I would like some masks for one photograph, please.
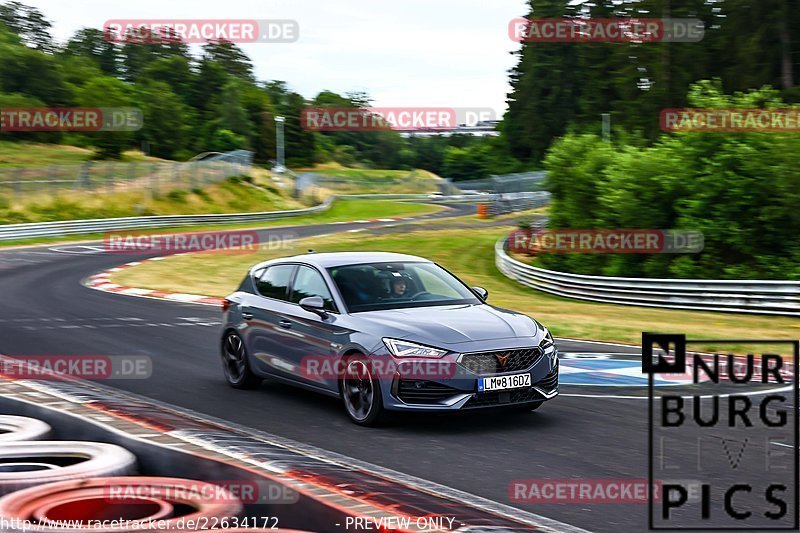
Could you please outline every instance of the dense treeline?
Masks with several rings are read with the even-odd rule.
[[[718,279],[800,279],[800,136],[795,133],[718,133],[692,132],[664,136],[652,146],[633,145],[622,142],[609,143],[592,134],[568,134],[553,146],[546,160],[553,200],[550,227],[583,229],[604,228],[684,229],[704,232],[705,248],[702,253],[681,255],[571,254],[542,256],[542,262],[549,267],[587,274]],[[719,83],[704,82],[691,87],[688,103],[694,107],[785,108],[777,90],[763,89],[740,93],[733,97],[725,96]]]
[[[689,107],[781,108],[800,103],[800,0],[599,0],[591,3],[564,0],[530,0],[528,18],[592,17],[699,18],[705,23],[705,39],[696,43],[525,43],[519,49],[517,66],[511,72],[512,89],[502,135],[513,157],[531,165],[544,159],[554,200],[550,213],[550,227],[586,229],[686,229],[705,233],[705,249],[701,254],[673,255],[580,254],[546,255],[539,260],[547,267],[590,275],[743,279],[800,279],[800,208],[800,138],[797,133],[662,133],[659,121],[661,109]],[[613,126],[610,143],[601,139],[601,116],[610,112]]]
[[[423,168],[454,179],[468,179],[538,168],[554,141],[570,132],[600,134],[600,114],[611,113],[615,140],[646,146],[659,141],[659,113],[662,108],[686,106],[690,85],[702,79],[719,78],[724,93],[771,86],[789,103],[800,101],[800,0],[599,0],[591,3],[565,0],[528,0],[530,18],[694,17],[705,21],[706,35],[700,43],[525,43],[518,48],[516,65],[510,72],[511,91],[499,138],[483,138],[466,136],[405,138],[394,132],[308,132],[301,127],[300,116],[306,106],[361,107],[370,105],[368,95],[322,92],[310,100],[291,90],[287,82],[256,80],[250,59],[232,42],[208,42],[196,58],[182,42],[120,44],[107,41],[99,29],[83,28],[65,43],[54,42],[45,14],[17,2],[0,3],[0,106],[132,106],[143,110],[146,125],[139,132],[110,134],[0,133],[0,138],[29,139],[94,146],[102,157],[116,157],[124,148],[144,146],[153,155],[182,159],[200,152],[245,148],[253,150],[259,163],[275,160],[275,115],[286,116],[286,154],[290,167],[337,160],[341,164],[401,169]]]
[[[66,143],[94,147],[101,158],[116,158],[129,147],[142,147],[157,157],[184,159],[200,152],[253,149],[256,161],[264,164],[276,158],[275,115],[285,116],[286,152],[288,166],[304,166],[332,160],[343,164],[399,169],[423,168],[455,179],[479,178],[496,171],[517,171],[522,164],[503,154],[496,139],[462,136],[407,139],[392,131],[356,132],[314,132],[303,130],[299,117],[306,106],[363,107],[371,105],[365,94],[340,95],[326,90],[308,101],[282,81],[260,81],[255,78],[251,61],[235,44],[228,42],[208,42],[199,57],[193,57],[187,45],[177,40],[160,43],[113,43],[99,29],[83,28],[64,44],[55,43],[50,34],[50,24],[40,11],[17,2],[0,3],[0,107],[136,107],[143,112],[144,128],[133,133],[0,133],[0,138]]]
[[[779,89],[785,102],[800,102],[800,0],[599,0],[592,2],[576,2],[569,0],[528,0],[529,12],[526,16],[531,19],[587,17],[597,19],[641,17],[646,18],[697,18],[704,22],[705,37],[698,43],[524,43],[517,53],[518,63],[511,72],[512,91],[509,96],[509,108],[503,124],[504,137],[512,156],[531,165],[541,160],[554,140],[570,131],[601,133],[601,113],[611,113],[615,135],[634,133],[651,143],[659,137],[659,114],[661,109],[686,107],[690,85],[704,79],[720,79],[725,93],[770,86]]]

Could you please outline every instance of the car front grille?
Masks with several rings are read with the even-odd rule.
[[[473,353],[465,353],[460,357],[459,364],[468,370],[479,375],[483,375],[526,370],[532,367],[539,359],[543,353],[538,347],[530,348],[492,351]]]
[[[555,370],[529,388],[506,391],[496,391],[492,392],[475,394],[464,406],[464,409],[504,405],[510,405],[536,401],[545,399],[541,393],[534,388],[542,389],[549,395],[558,389],[558,366]]]
[[[463,394],[463,392],[451,387],[434,382],[425,380],[400,380],[398,386],[398,397],[404,402],[408,404],[436,404],[457,394]]]

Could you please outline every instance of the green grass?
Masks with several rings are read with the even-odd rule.
[[[336,200],[329,210],[318,214],[304,215],[260,222],[254,222],[238,224],[215,224],[188,226],[162,229],[157,230],[171,233],[219,230],[252,229],[272,227],[287,227],[366,219],[405,217],[411,217],[438,212],[442,208],[428,204],[419,204],[384,200],[378,201],[358,199]],[[12,247],[42,244],[91,242],[101,240],[104,234],[87,234],[53,238],[39,238],[4,242],[0,243],[0,247]],[[292,205],[291,209],[298,208]]]
[[[186,214],[224,213],[279,210],[303,207],[299,203],[287,197],[284,192],[274,188],[257,188],[232,179],[199,189],[190,190],[167,190],[155,195],[151,190],[122,191],[111,193],[66,193],[15,203],[0,198],[0,224],[7,224],[100,218]]]
[[[405,170],[391,170],[381,169],[377,170],[371,169],[335,168],[324,168],[310,168],[301,170],[297,172],[313,172],[330,176],[350,178],[374,177],[379,178],[401,178],[409,175],[411,171]]]
[[[33,167],[63,164],[78,164],[96,157],[94,151],[74,146],[38,143],[22,142],[0,141],[0,167]],[[125,162],[142,161],[161,161],[156,158],[149,157],[138,151],[126,151],[121,160]]]
[[[550,327],[556,336],[633,344],[640,344],[642,331],[681,332],[692,338],[741,338],[744,331],[751,338],[791,339],[800,336],[800,320],[786,317],[684,311],[580,302],[548,295],[525,287],[506,278],[495,268],[493,250],[496,240],[513,226],[462,230],[424,231],[377,236],[361,233],[306,239],[296,242],[292,248],[280,250],[263,250],[259,253],[238,255],[202,254],[174,257],[124,270],[113,277],[115,282],[130,286],[224,297],[235,290],[250,265],[265,259],[299,253],[310,247],[318,251],[356,251],[365,250],[410,253],[432,259],[454,272],[471,285],[479,285],[488,289],[491,303],[523,312],[537,318]],[[733,347],[742,352],[749,348]]]

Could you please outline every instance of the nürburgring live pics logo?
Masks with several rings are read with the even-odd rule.
[[[648,501],[649,529],[654,530],[797,530],[800,525],[798,498],[800,491],[798,412],[798,360],[800,356],[800,342],[739,340],[725,341],[687,340],[685,335],[642,333],[642,371],[648,375],[649,475],[650,495],[655,484],[660,482],[662,498]],[[654,387],[655,375],[687,373],[687,358],[691,362],[692,394],[683,396],[667,389]],[[716,354],[687,351],[688,344],[714,346]],[[747,356],[733,355],[720,348],[726,344],[731,352],[747,349]]]

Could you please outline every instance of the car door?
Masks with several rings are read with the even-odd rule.
[[[339,314],[330,289],[321,273],[316,268],[306,265],[299,265],[293,279],[290,298],[292,304],[291,313],[283,317],[291,322],[290,328],[295,336],[295,343],[287,355],[293,358],[292,363],[301,369],[297,377],[306,383],[333,391],[338,391],[336,358],[338,351],[335,347],[346,341],[347,331],[337,325]],[[302,309],[299,304],[302,299],[310,296],[320,296],[325,303],[325,316]]]
[[[289,300],[291,282],[296,268],[296,264],[279,264],[269,266],[256,277],[255,282],[258,294],[247,299],[242,308],[242,315],[246,322],[248,343],[256,371],[261,374],[265,373],[292,378],[296,371],[288,362],[291,358],[287,358],[287,352],[292,349],[292,337],[286,334],[288,322],[284,317],[288,307],[292,306]]]

